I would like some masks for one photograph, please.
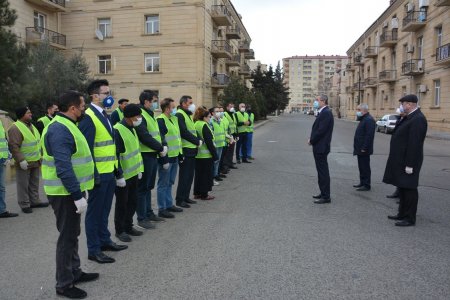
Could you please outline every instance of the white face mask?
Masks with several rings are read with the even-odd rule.
[[[191,104],[190,106],[189,104],[188,110],[193,113],[194,113],[196,108],[195,105],[196,104]]]
[[[134,127],[138,127],[142,122],[142,118],[138,118],[137,120],[133,121],[133,125]]]
[[[235,111],[234,107],[233,106],[230,110],[231,113],[234,113]]]
[[[218,120],[219,118],[220,120],[221,114],[220,112],[216,112],[215,115],[215,116]]]
[[[240,108],[240,112],[244,113],[245,112],[245,108]]]
[[[223,118],[224,116],[224,112],[220,112],[220,117]]]

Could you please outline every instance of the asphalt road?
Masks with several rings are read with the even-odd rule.
[[[417,223],[415,227],[399,228],[385,216],[396,212],[396,202],[384,197],[393,191],[393,187],[383,184],[381,180],[387,158],[390,135],[376,133],[375,153],[372,157],[372,192],[357,192],[351,187],[358,179],[356,159],[352,155],[353,135],[356,123],[336,119],[331,153],[329,157],[332,203],[328,205],[314,205],[311,195],[318,192],[316,174],[311,149],[306,143],[314,117],[302,115],[289,115],[276,118],[256,130],[254,146],[255,161],[250,165],[241,165],[219,186],[214,188],[215,200],[199,203],[153,230],[148,231],[141,237],[134,238],[127,251],[111,254],[118,262],[108,265],[100,265],[87,260],[86,241],[83,227],[80,239],[80,254],[84,271],[101,273],[98,281],[79,285],[88,292],[89,299],[421,299],[450,299],[450,146],[450,141],[427,139],[425,150],[426,156],[422,172]],[[0,299],[56,299],[54,287],[54,260],[57,235],[54,216],[50,208],[34,209],[33,214],[11,219],[0,219]],[[13,184],[7,186],[8,209],[18,211]]]

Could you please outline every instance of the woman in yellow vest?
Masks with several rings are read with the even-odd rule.
[[[0,218],[5,218],[16,217],[19,215],[16,213],[12,213],[6,210],[5,197],[6,197],[5,178],[6,167],[9,163],[10,158],[9,154],[8,147],[5,130],[1,120],[0,121]]]
[[[195,170],[194,187],[194,199],[211,200],[216,197],[207,194],[212,190],[213,182],[213,167],[215,161],[219,160],[214,142],[214,135],[210,126],[211,116],[210,112],[204,107],[202,106],[196,109],[194,116],[195,126],[197,136],[203,140],[203,144],[198,149],[198,153],[196,156]]]
[[[214,141],[217,153],[219,160],[214,162],[214,174],[213,172],[214,180],[214,185],[219,185],[218,182],[224,180],[220,176],[219,169],[220,157],[221,159],[223,149],[226,143],[225,141],[226,137],[224,128],[222,124],[220,109],[219,107],[215,107],[210,109],[211,117],[211,122],[213,130],[214,136]]]

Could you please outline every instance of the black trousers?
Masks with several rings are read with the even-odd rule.
[[[245,131],[245,133],[239,133],[239,139],[236,144],[236,158],[237,160],[241,159],[241,150],[242,152],[242,158],[243,160],[247,160],[248,157],[247,152],[247,139],[248,135]]]
[[[399,218],[401,218],[407,221],[414,223],[416,222],[416,216],[418,201],[418,192],[417,188],[413,189],[399,188],[399,193],[400,199],[398,213]]]
[[[370,155],[357,155],[359,172],[360,174],[360,184],[368,188],[371,188],[371,176],[370,159]]]
[[[191,188],[194,178],[195,171],[196,165],[196,161],[195,157],[185,157],[182,163],[179,164],[178,184],[177,188],[176,197],[176,203],[178,204],[185,201],[189,199]]]
[[[219,172],[226,172],[230,169],[229,168],[224,162],[226,155],[226,154],[228,150],[228,146],[226,143],[222,151],[219,164]]]
[[[318,175],[318,183],[319,187],[322,197],[326,199],[331,197],[330,196],[330,180],[329,169],[327,159],[328,154],[322,154],[314,153],[314,157],[316,168]]]
[[[71,285],[77,279],[81,276],[80,259],[78,253],[78,237],[80,234],[80,230],[81,215],[76,213],[77,209],[71,196],[48,196],[47,197],[53,209],[56,219],[56,226],[59,232],[59,235],[56,248],[56,288],[61,290]]]
[[[233,166],[233,161],[234,151],[236,143],[235,143],[228,145],[224,159],[224,166],[225,166],[229,168]]]
[[[198,195],[202,197],[206,197],[211,189],[212,191],[213,181],[213,158],[204,158],[202,159],[197,159],[195,167],[194,193],[194,195]]]
[[[114,220],[116,233],[118,234],[131,231],[133,226],[133,217],[136,211],[137,199],[138,177],[137,175],[126,180],[126,187],[116,187],[115,192],[116,199]]]

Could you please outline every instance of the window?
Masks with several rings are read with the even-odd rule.
[[[154,34],[159,33],[159,15],[149,15],[145,16],[145,34]]]
[[[422,95],[422,94],[420,90],[420,88],[421,84],[416,84],[416,93],[418,100],[418,104],[417,102],[418,106],[421,101]]]
[[[402,96],[406,96],[407,93],[406,86],[402,86]]]
[[[423,36],[422,36],[417,39],[417,40],[418,57],[416,58],[421,59],[423,58]]]
[[[160,68],[160,60],[159,53],[146,53],[145,56],[145,72],[159,72]]]
[[[108,37],[112,36],[111,25],[111,18],[99,18],[98,21],[98,31],[99,29],[103,36],[104,37]]]
[[[442,45],[442,36],[443,38],[442,34],[443,34],[442,30],[442,26],[436,28],[436,38],[437,48],[441,47]]]
[[[40,13],[35,11],[34,14],[34,26],[36,30],[36,31],[43,32],[43,29],[46,28],[46,16]]]
[[[440,105],[440,80],[434,80],[434,106],[439,107]]]
[[[98,73],[101,74],[110,74],[111,72],[111,55],[99,55],[98,58]]]

